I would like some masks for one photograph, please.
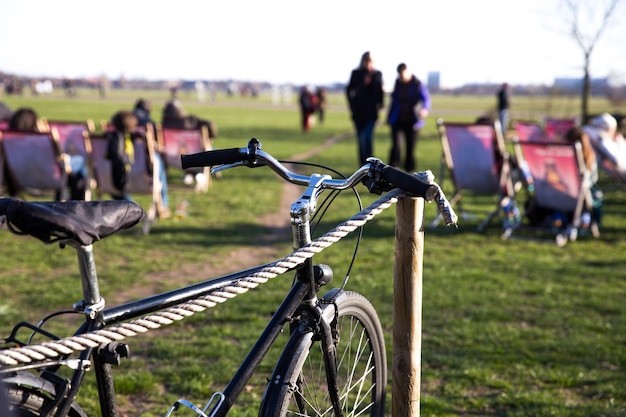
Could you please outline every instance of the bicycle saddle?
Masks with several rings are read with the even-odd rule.
[[[16,234],[27,234],[37,238],[45,243],[77,241],[81,245],[86,246],[124,229],[130,228],[143,219],[145,213],[139,205],[133,202],[112,200],[100,201],[37,202],[28,202],[14,198],[0,198],[0,216],[6,216],[7,225],[10,231]]]

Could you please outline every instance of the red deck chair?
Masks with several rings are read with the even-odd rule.
[[[519,120],[514,122],[515,136],[521,141],[543,141],[545,137],[545,133],[543,127],[539,123],[532,121],[525,121]]]
[[[0,142],[8,178],[14,186],[18,194],[24,193],[36,196],[40,196],[51,190],[54,194],[54,199],[58,195],[61,200],[68,199],[67,175],[64,169],[57,139],[52,134],[10,131],[0,131]]]
[[[454,191],[450,200],[452,206],[458,205],[461,216],[469,217],[461,205],[461,197],[468,192],[478,195],[496,196],[493,210],[488,213],[486,219],[479,224],[478,230],[483,231],[500,211],[502,199],[506,196],[512,197],[514,193],[512,183],[509,156],[505,149],[504,142],[498,120],[494,124],[446,123],[439,119],[438,125],[442,148],[442,162],[439,179],[441,185],[447,171],[454,187]],[[438,215],[431,223],[431,227],[436,226],[442,219]]]
[[[539,206],[544,209],[555,210],[572,218],[556,232],[556,245],[563,246],[568,242],[576,239],[581,227],[581,215],[585,209],[591,209],[590,174],[585,166],[580,144],[576,144],[556,142],[520,142],[515,143],[516,154],[519,162],[523,160],[530,172],[533,181],[534,189],[527,207],[527,212]],[[529,226],[519,228],[518,230],[529,229],[537,231],[541,228]],[[597,225],[591,228],[595,237],[599,236]],[[542,230],[552,232],[553,225],[549,225],[548,229]],[[592,224],[596,220],[591,218]]]
[[[157,216],[163,213],[161,186],[158,176],[153,176],[154,168],[154,153],[156,148],[154,137],[150,129],[146,133],[146,140],[138,139],[134,141],[134,162],[131,168],[130,181],[127,190],[128,194],[146,194],[151,196],[150,206],[147,212],[148,214],[143,226],[143,233],[148,233]],[[112,184],[111,162],[106,158],[107,144],[107,138],[105,134],[91,134],[88,139],[92,154],[92,162],[97,186],[98,198],[102,199],[104,194],[111,194],[116,192]]]
[[[548,141],[563,141],[565,133],[571,128],[578,125],[578,118],[544,118],[544,129],[546,137]]]
[[[79,154],[86,158],[88,158],[90,151],[87,147],[85,138],[88,133],[95,132],[93,121],[89,120],[85,122],[63,121],[48,121],[46,122],[50,129],[56,129],[58,133],[58,137],[62,152],[72,155]]]
[[[157,124],[157,137],[159,148],[164,157],[164,161],[167,167],[171,167],[182,170],[180,154],[191,154],[211,150],[212,148],[212,140],[209,136],[207,128],[197,129],[184,129],[164,127]],[[210,167],[203,168],[204,182],[197,184],[196,191],[207,192],[210,179]]]

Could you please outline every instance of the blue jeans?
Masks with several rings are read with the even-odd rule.
[[[509,123],[509,111],[508,109],[504,109],[499,111],[499,119],[501,126],[502,133],[503,137],[507,134],[506,133]]]
[[[359,155],[359,161],[361,165],[365,165],[367,157],[373,156],[373,137],[374,129],[376,121],[372,121],[360,126],[356,126]]]
[[[161,191],[162,203],[163,207],[168,208],[169,206],[168,190],[167,185],[167,175],[164,163],[161,157],[161,155],[155,152],[154,158],[155,160],[154,166],[154,170],[158,171],[158,173],[152,173],[158,175],[159,180],[161,184]]]

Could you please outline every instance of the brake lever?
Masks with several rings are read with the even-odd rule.
[[[210,172],[211,176],[219,172],[225,171],[225,170],[239,166],[243,166],[245,164],[242,162],[235,162],[237,163],[219,165],[217,166],[211,167]]]

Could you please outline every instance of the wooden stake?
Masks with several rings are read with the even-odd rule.
[[[392,417],[419,417],[420,413],[421,355],[422,315],[422,267],[424,246],[424,200],[420,198],[405,198],[398,201],[396,215],[394,279],[394,291],[392,365]]]

